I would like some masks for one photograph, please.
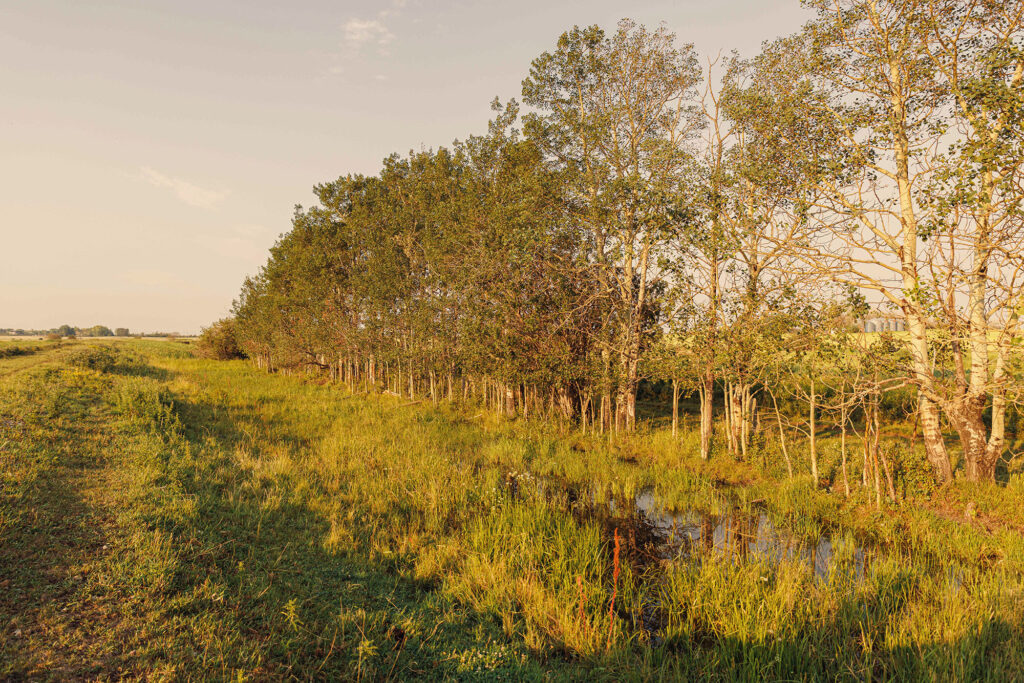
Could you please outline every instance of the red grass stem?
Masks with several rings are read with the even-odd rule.
[[[614,611],[614,606],[617,593],[617,585],[620,568],[620,546],[621,542],[617,526],[614,532],[613,572],[613,590],[609,610],[609,623],[608,648],[610,649],[614,633],[615,622]]]

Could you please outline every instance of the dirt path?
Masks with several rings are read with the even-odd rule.
[[[0,379],[10,377],[16,374],[38,366],[53,360],[54,354],[60,347],[55,346],[29,355],[17,356],[0,360]]]
[[[93,678],[100,671],[117,671],[117,654],[101,644],[110,641],[108,631],[119,624],[116,601],[103,574],[117,530],[111,499],[116,487],[116,475],[104,451],[110,440],[103,407],[95,400],[88,413],[76,420],[30,418],[25,434],[0,450],[0,464],[6,470],[0,484],[0,679],[78,680]],[[42,359],[9,372],[20,372],[47,360]]]

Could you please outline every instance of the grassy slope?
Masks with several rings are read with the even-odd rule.
[[[1021,640],[1023,546],[1004,489],[982,491],[989,526],[948,519],[960,493],[942,492],[938,513],[921,504],[880,511],[812,490],[806,479],[780,483],[749,463],[701,462],[660,433],[610,447],[597,439],[539,432],[535,424],[499,424],[491,418],[384,398],[360,398],[295,378],[266,375],[241,362],[221,363],[191,359],[177,344],[132,342],[103,371],[71,365],[76,349],[52,349],[29,365],[0,372],[0,677],[302,678],[641,678],[696,675],[726,679],[912,677],[1013,679],[1024,674]],[[610,532],[617,522],[581,512],[563,495],[508,495],[508,473],[593,485],[597,497],[618,497],[651,485],[667,507],[713,509],[722,505],[715,482],[725,483],[748,512],[765,507],[776,522],[806,534],[873,540],[884,549],[865,583],[817,584],[803,566],[713,561],[664,569],[634,561],[626,547],[619,579],[613,580]],[[638,616],[651,604],[660,604],[661,636],[646,631]],[[615,617],[608,615],[614,585]]]

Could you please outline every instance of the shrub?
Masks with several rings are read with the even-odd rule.
[[[178,423],[173,407],[173,401],[171,395],[166,389],[151,381],[141,378],[133,378],[120,383],[113,397],[115,411],[126,417],[155,429],[168,429]]]
[[[30,355],[37,353],[42,347],[36,345],[14,344],[3,343],[0,347],[0,359],[5,358]]]
[[[197,353],[202,357],[220,360],[228,360],[246,357],[238,343],[235,331],[235,322],[233,318],[225,318],[204,329],[196,343]]]
[[[45,335],[44,339],[47,341],[57,341],[61,340],[62,336],[57,333],[50,333]]]
[[[118,360],[118,356],[114,349],[106,346],[90,346],[78,350],[68,356],[67,360],[68,364],[77,367],[90,369],[102,372],[109,372],[116,367]]]

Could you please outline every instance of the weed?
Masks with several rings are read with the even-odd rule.
[[[1006,487],[958,484],[933,492],[907,485],[899,490],[903,504],[882,504],[856,486],[850,499],[815,488],[807,476],[790,479],[771,454],[742,463],[723,457],[701,460],[686,429],[677,440],[661,429],[617,440],[552,432],[538,422],[469,419],[454,406],[411,405],[391,396],[360,397],[293,377],[260,373],[244,362],[197,359],[177,344],[133,341],[111,344],[113,363],[104,370],[76,360],[79,349],[47,349],[33,357],[4,359],[0,379],[0,678],[272,678],[709,679],[1019,679],[1024,673],[1020,641],[1024,608],[1024,483],[1014,474]],[[632,501],[641,492],[669,511],[768,519],[796,539],[831,539],[833,560],[824,577],[813,572],[797,547],[775,558],[743,545],[722,553],[691,542],[688,553],[666,561],[645,556]],[[898,473],[902,455],[894,449],[890,460]]]

